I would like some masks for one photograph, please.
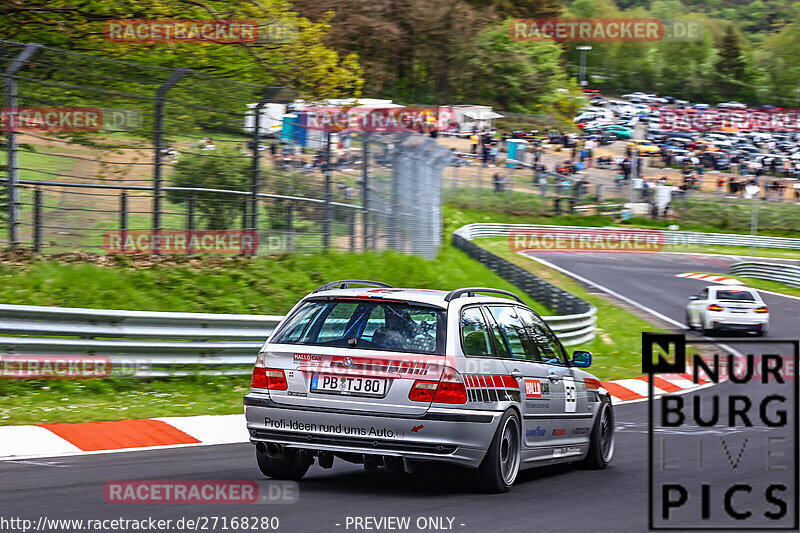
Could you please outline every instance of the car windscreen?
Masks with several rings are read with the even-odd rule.
[[[396,302],[369,301],[358,299],[342,299],[326,301],[308,300],[290,316],[271,343],[340,347],[373,350],[399,351],[413,353],[444,354],[445,318],[444,310],[432,307]]]
[[[752,302],[756,301],[752,293],[748,291],[736,290],[718,290],[716,293],[716,297],[718,300],[722,300],[743,301]]]

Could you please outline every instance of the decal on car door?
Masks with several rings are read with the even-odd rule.
[[[565,392],[565,413],[575,413],[577,406],[577,391],[574,379],[572,376],[562,376]]]

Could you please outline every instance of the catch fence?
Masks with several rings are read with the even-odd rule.
[[[295,99],[292,91],[213,76],[196,70],[167,68],[109,59],[32,44],[0,41],[0,70],[4,83],[4,136],[1,147],[0,247],[15,250],[28,248],[41,253],[80,252],[109,253],[109,235],[126,236],[143,233],[249,231],[258,236],[257,253],[334,250],[395,250],[433,258],[441,242],[440,212],[441,171],[453,156],[426,136],[407,132],[319,132],[312,141],[285,129],[270,129],[262,123],[261,109],[269,103],[289,103]],[[33,127],[24,120],[38,112],[68,119],[66,123]],[[154,253],[167,253],[154,241]]]

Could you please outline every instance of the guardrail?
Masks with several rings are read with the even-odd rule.
[[[646,228],[650,231],[662,234],[664,246],[682,246],[705,245],[791,249],[800,249],[800,238],[790,238],[759,236],[736,234],[707,233],[650,229]],[[507,237],[512,230],[519,231],[538,229],[549,229],[553,230],[570,229],[587,229],[587,226],[568,226],[521,224],[476,223],[466,225],[458,229],[455,233],[468,240],[485,237]],[[634,228],[612,227],[603,227],[602,230],[611,231],[628,232]],[[599,229],[595,227],[591,229]]]
[[[748,261],[737,263],[731,266],[729,270],[731,274],[778,282],[794,287],[800,288],[800,266],[791,265]]]
[[[178,376],[196,373],[211,374],[248,374],[258,351],[283,317],[275,315],[184,313],[50,307],[0,304],[0,336],[0,351],[0,355],[68,357],[73,355],[106,357],[119,374],[134,377]],[[594,337],[595,308],[570,315],[543,317],[565,345],[579,344]],[[548,293],[544,300],[555,308],[567,310],[576,308],[569,298],[576,298],[559,289]]]
[[[594,339],[597,319],[595,307],[574,295],[545,281],[526,270],[478,246],[460,234],[458,229],[453,236],[453,244],[523,291],[536,301],[559,314],[555,316],[542,316],[564,345],[569,346],[585,343]]]

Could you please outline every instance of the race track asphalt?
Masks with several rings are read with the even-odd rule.
[[[314,466],[301,483],[298,503],[281,505],[116,505],[104,502],[104,483],[114,480],[261,480],[250,444],[209,446],[0,462],[0,517],[20,517],[38,521],[39,517],[87,519],[196,518],[200,516],[278,516],[281,522],[278,531],[293,533],[366,530],[345,527],[347,516],[411,516],[411,531],[418,531],[414,521],[419,517],[453,517],[452,531],[477,532],[552,532],[563,531],[642,532],[648,530],[648,479],[647,402],[618,405],[616,453],[613,463],[604,471],[589,471],[567,466],[522,471],[515,487],[508,494],[486,495],[476,489],[472,472],[446,467],[429,467],[413,475],[368,474],[360,467],[339,461],[329,471]],[[765,502],[762,485],[797,470],[796,464],[783,471],[765,470],[766,436],[793,438],[756,420],[754,429],[707,429],[691,426],[663,434],[674,439],[666,444],[664,465],[679,466],[678,476],[691,492],[689,502],[670,516],[682,527],[718,524],[758,527],[776,525],[763,517],[763,512],[777,508]],[[704,283],[673,276],[684,271],[726,271],[727,259],[677,255],[549,253],[544,258],[681,322],[686,298],[700,289]],[[769,338],[797,337],[800,301],[765,295],[773,319]],[[756,487],[752,494],[738,493],[733,501],[737,507],[753,509],[751,521],[725,522],[721,493],[732,484],[744,481]],[[700,396],[703,407],[709,405],[713,396],[739,391],[734,384],[724,383],[683,397]],[[702,482],[710,485],[711,520],[701,520],[699,497]],[[747,390],[754,403],[776,389],[776,384],[764,384]],[[798,499],[791,486],[781,496],[791,503]],[[698,459],[698,438],[705,441],[702,464]],[[774,452],[788,443],[777,441]]]

